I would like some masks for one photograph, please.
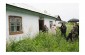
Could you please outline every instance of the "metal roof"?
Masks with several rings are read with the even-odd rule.
[[[58,18],[47,13],[45,13],[42,11],[35,8],[24,3],[7,3],[7,5],[9,5],[17,7],[28,10],[42,14],[56,19]]]

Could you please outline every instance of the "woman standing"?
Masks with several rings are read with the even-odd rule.
[[[56,35],[56,25],[55,24],[51,27],[52,33],[54,35]]]

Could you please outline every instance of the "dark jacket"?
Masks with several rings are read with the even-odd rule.
[[[62,33],[66,33],[66,29],[68,28],[64,25],[63,24],[60,28]]]

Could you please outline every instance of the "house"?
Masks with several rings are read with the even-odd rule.
[[[6,4],[6,26],[7,38],[6,36],[7,41],[12,40],[16,40],[23,39],[25,37],[29,37],[27,36],[33,37],[43,29],[43,25],[46,25],[50,31],[50,28],[53,23],[54,25],[55,23],[56,17],[50,15],[46,13],[41,12],[35,9],[32,9],[28,6],[21,4]]]
[[[58,22],[62,21],[59,15],[57,15],[56,18],[56,26],[59,27],[62,25]]]

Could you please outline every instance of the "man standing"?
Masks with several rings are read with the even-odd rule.
[[[64,35],[65,39],[66,37],[66,32],[67,28],[65,24],[63,22],[60,28],[61,31],[61,35]]]
[[[72,41],[78,38],[79,32],[79,27],[76,22],[75,24],[74,22],[74,25],[71,31],[68,35],[66,39],[68,41],[70,39]]]
[[[45,25],[44,24],[43,32],[48,32],[48,27]]]

